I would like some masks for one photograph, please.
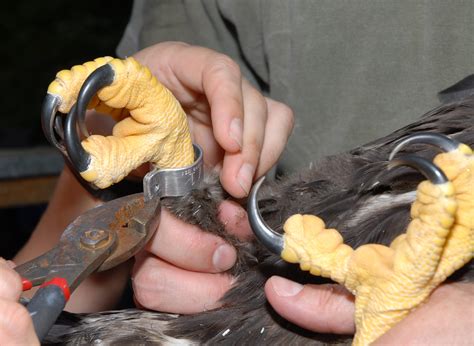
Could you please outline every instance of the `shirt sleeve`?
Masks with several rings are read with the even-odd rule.
[[[139,40],[140,32],[142,28],[143,24],[143,18],[144,0],[135,0],[133,4],[132,11],[129,22],[126,27],[123,35],[117,47],[116,52],[118,57],[123,58],[130,56],[139,51]]]

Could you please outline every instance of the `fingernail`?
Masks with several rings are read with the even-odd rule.
[[[241,150],[242,148],[243,126],[242,122],[243,121],[239,118],[234,118],[231,122],[230,124],[229,135],[238,145]]]
[[[213,255],[212,261],[215,269],[219,271],[224,271],[230,269],[234,264],[236,260],[236,253],[235,249],[231,246],[227,244],[223,244],[218,247],[215,251]]]
[[[298,283],[285,279],[281,277],[276,276],[271,278],[271,283],[274,290],[277,294],[278,296],[285,297],[295,296],[297,294],[302,290],[304,286]]]
[[[247,196],[249,192],[255,172],[255,167],[252,165],[248,163],[244,163],[240,169],[238,174],[237,176],[237,180],[239,184],[244,191]]]
[[[11,260],[7,260],[6,263],[11,269],[15,268],[16,266],[16,264],[12,261]]]

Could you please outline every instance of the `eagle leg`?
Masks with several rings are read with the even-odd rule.
[[[293,215],[285,222],[281,257],[286,261],[299,264],[302,269],[316,275],[330,278],[348,288],[356,297],[355,321],[356,325],[355,345],[368,345],[405,317],[409,312],[424,302],[432,291],[449,276],[473,258],[474,246],[474,156],[471,148],[443,136],[423,133],[410,136],[396,146],[391,158],[407,144],[425,143],[437,146],[445,152],[437,155],[432,163],[419,157],[406,155],[391,161],[388,168],[406,165],[416,168],[428,178],[417,187],[417,197],[411,208],[411,220],[405,233],[397,237],[389,247],[377,244],[367,244],[354,249],[344,243],[341,235],[336,229],[327,229],[322,219],[312,215]]]

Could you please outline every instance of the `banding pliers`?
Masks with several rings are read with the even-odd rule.
[[[23,290],[28,290],[34,286],[41,286],[26,307],[31,315],[38,338],[42,341],[63,309],[70,295],[87,276],[94,272],[110,269],[131,258],[145,245],[157,229],[160,221],[160,197],[184,196],[199,184],[203,176],[203,158],[202,151],[197,145],[193,145],[194,160],[192,164],[178,167],[172,166],[165,168],[156,166],[143,178],[143,193],[137,193],[116,198],[77,217],[64,231],[58,243],[54,248],[34,259],[15,268],[23,280]],[[117,196],[110,193],[110,189],[99,190],[94,184],[83,179],[82,174],[91,158],[90,154],[86,152],[80,142],[77,127],[85,131],[85,111],[95,94],[104,88],[115,87],[122,82],[126,87],[131,75],[123,77],[117,71],[117,66],[126,65],[126,60],[113,63],[109,58],[107,64],[87,72],[77,96],[77,101],[70,109],[65,117],[56,116],[58,108],[68,95],[49,92],[43,105],[42,121],[44,133],[50,142],[62,152],[69,166],[83,185],[91,192],[100,191],[100,196],[110,199]],[[132,70],[142,72],[144,68],[132,60]],[[126,105],[122,107],[131,113],[135,109]],[[75,84],[81,78],[77,78],[70,83]],[[119,173],[125,176],[129,171]],[[72,72],[77,74],[73,67]]]

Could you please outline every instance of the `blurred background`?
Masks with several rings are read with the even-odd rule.
[[[105,0],[99,1],[68,1],[52,0],[46,1],[16,0],[4,3],[0,16],[0,25],[4,38],[0,47],[0,61],[3,68],[1,75],[0,112],[0,223],[0,256],[8,259],[14,255],[27,239],[45,208],[57,177],[63,165],[61,156],[45,140],[42,133],[40,121],[40,112],[42,101],[49,84],[59,70],[69,68],[100,56],[109,55],[115,56],[115,49],[120,39],[130,16],[132,0],[118,1]]]

